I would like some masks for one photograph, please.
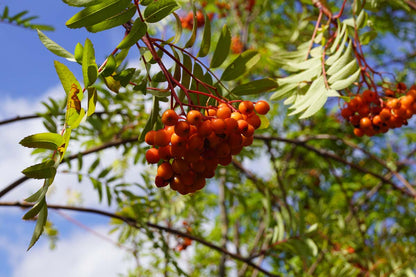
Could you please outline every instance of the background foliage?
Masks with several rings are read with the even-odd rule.
[[[0,197],[30,178],[44,179],[43,187],[24,202],[1,204],[31,207],[23,219],[38,218],[30,249],[44,230],[53,235],[47,224],[47,190],[53,182],[58,166],[82,180],[88,179],[101,200],[117,207],[112,214],[81,207],[52,206],[48,208],[68,209],[105,214],[113,218],[114,230],[120,231],[119,242],[132,250],[132,259],[150,255],[151,262],[126,270],[128,276],[178,275],[195,276],[415,276],[415,216],[414,119],[401,128],[378,136],[357,138],[338,112],[343,101],[358,93],[364,80],[373,80],[376,87],[404,82],[410,87],[415,77],[415,3],[411,1],[233,1],[229,2],[199,1],[101,1],[65,0],[68,5],[79,6],[79,12],[67,21],[68,28],[85,28],[91,32],[100,32],[122,24],[127,32],[120,35],[120,42],[104,61],[94,55],[94,41],[74,42],[74,50],[66,50],[41,31],[50,29],[31,24],[31,18],[22,19],[25,13],[12,17],[4,7],[2,21],[37,29],[40,39],[48,49],[60,57],[55,66],[65,92],[62,99],[50,99],[41,112],[46,132],[24,138],[20,144],[33,148],[39,163],[24,170],[26,175],[3,189]],[[168,188],[160,189],[154,186],[155,168],[146,164],[144,154],[148,147],[143,141],[145,132],[161,126],[160,115],[168,107],[173,91],[185,102],[183,93],[195,90],[210,92],[203,84],[213,85],[227,99],[269,100],[272,108],[267,117],[270,125],[256,132],[254,143],[245,149],[226,167],[219,167],[204,189],[194,194],[184,196]],[[353,50],[358,48],[357,42],[361,42],[364,59],[376,73],[366,77]],[[120,153],[109,166],[102,166],[102,152],[115,147]],[[191,17],[191,26],[182,23],[189,11],[202,11],[206,22],[198,28],[198,17]],[[79,62],[84,82],[79,82],[64,63]],[[136,180],[126,180],[123,175],[129,167],[140,164]],[[401,42],[402,49],[390,47],[390,41]],[[324,48],[335,32],[339,39]],[[79,153],[72,151],[72,144],[82,145]],[[91,165],[84,162],[87,156],[93,156]],[[327,25],[328,15],[337,17]],[[168,76],[180,82],[174,86]],[[135,11],[138,6],[142,12],[139,17]],[[288,114],[301,114],[302,119]],[[131,59],[140,66],[132,66]]]

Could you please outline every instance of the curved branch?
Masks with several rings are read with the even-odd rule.
[[[146,226],[162,231],[179,236],[191,239],[191,240],[196,241],[208,247],[226,255],[236,260],[243,262],[269,276],[279,277],[281,275],[274,274],[268,271],[252,262],[249,258],[242,257],[242,256],[231,252],[225,249],[203,239],[199,237],[194,236],[188,233],[179,231],[175,229],[168,227],[159,225],[155,223],[147,222],[143,222]],[[62,210],[66,210],[82,212],[90,213],[104,216],[120,220],[124,222],[130,226],[134,228],[139,229],[144,228],[133,218],[123,216],[113,213],[97,209],[59,205],[54,205],[48,204],[48,208],[53,209]],[[12,207],[31,208],[33,204],[23,202],[0,202],[0,206],[7,207]]]
[[[79,155],[85,156],[94,153],[101,151],[105,149],[118,146],[123,145],[127,143],[134,142],[138,140],[137,136],[134,137],[126,139],[116,139],[112,141],[103,144],[89,149],[79,153],[64,158],[63,162],[69,161],[78,158]],[[23,176],[0,191],[0,198],[26,181],[30,179],[29,177]]]
[[[339,156],[335,154],[328,151],[316,148],[307,144],[307,140],[302,140],[290,139],[279,137],[273,136],[255,135],[253,138],[265,141],[276,141],[288,143],[296,145],[302,147],[315,153],[322,157],[331,159],[341,163],[350,167],[356,170],[365,174],[368,174],[390,185],[394,188],[411,197],[416,198],[416,194],[413,193],[413,191],[409,191],[404,188],[397,185],[391,180],[386,178],[386,177],[375,172],[373,172],[354,163],[350,162]]]

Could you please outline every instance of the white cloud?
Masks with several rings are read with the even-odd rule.
[[[56,249],[51,251],[47,243],[37,245],[28,252],[24,252],[15,265],[13,277],[39,276],[48,277],[71,277],[75,276],[79,277],[102,276],[116,276],[120,273],[126,273],[128,269],[134,266],[128,256],[128,252],[105,240],[91,233],[87,233],[83,230],[72,233],[68,238],[59,240]],[[106,234],[108,231],[108,227],[100,226],[93,229],[95,233]],[[115,235],[111,237],[116,240]]]

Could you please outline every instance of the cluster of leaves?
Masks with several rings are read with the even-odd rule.
[[[32,21],[38,18],[38,16],[28,16],[26,15],[30,12],[26,10],[25,10],[14,15],[10,14],[8,6],[4,6],[3,10],[0,14],[1,14],[0,18],[0,22],[2,22],[30,29],[35,29],[47,31],[53,31],[54,29],[52,26],[32,23]]]

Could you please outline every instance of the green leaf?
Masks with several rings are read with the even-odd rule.
[[[317,76],[321,72],[322,68],[321,69],[321,64],[319,63],[307,70],[296,74],[289,75],[289,76],[284,78],[280,78],[277,80],[279,85],[294,83],[306,82],[310,81]]]
[[[142,22],[140,18],[137,18],[133,24],[133,25],[130,31],[126,37],[121,41],[117,47],[118,48],[120,49],[129,48],[132,46],[146,34],[147,30],[147,24],[143,22]]]
[[[95,112],[97,99],[97,90],[95,87],[91,87],[89,88],[88,89],[88,107],[87,116],[90,116]]]
[[[158,22],[167,16],[175,10],[179,8],[179,6],[176,1],[172,0],[159,0],[157,1],[152,1],[146,8],[143,13],[145,21],[152,23]]]
[[[238,56],[231,64],[227,66],[223,73],[221,77],[221,80],[228,81],[233,80],[241,76],[247,72],[260,60],[260,55],[257,51],[251,50],[247,50]]]
[[[120,82],[120,85],[124,87],[128,85],[135,72],[135,68],[128,68],[122,71],[118,74],[113,76],[115,80]]]
[[[283,86],[279,86],[277,91],[273,94],[271,95],[270,100],[280,100],[288,96],[292,91],[298,87],[298,84],[296,83],[290,83],[288,84]]]
[[[82,69],[85,87],[88,87],[93,84],[96,80],[98,76],[98,69],[95,60],[95,53],[92,42],[87,38],[84,45],[82,60]]]
[[[112,75],[104,78],[104,82],[107,87],[112,91],[116,93],[118,93],[121,86],[120,82],[114,79],[114,77],[113,77],[115,74]]]
[[[67,108],[65,118],[65,123],[71,128],[75,128],[78,126],[82,119],[85,113],[85,110],[81,108],[81,102],[83,94],[81,90],[74,84],[73,84],[69,93],[67,97]]]
[[[71,6],[82,7],[94,5],[99,3],[103,1],[101,0],[61,0],[65,3]]]
[[[231,34],[229,29],[228,26],[224,25],[221,32],[220,37],[217,44],[211,61],[210,68],[215,68],[220,66],[225,60],[229,54],[230,50],[231,42]]]
[[[240,85],[234,88],[231,92],[232,93],[238,95],[243,95],[258,94],[270,91],[278,87],[278,86],[277,82],[272,79],[268,78],[252,81],[248,83]]]
[[[352,54],[352,42],[350,41],[348,46],[346,50],[339,59],[334,62],[328,69],[326,72],[328,75],[332,75],[340,70],[353,58],[351,54]]]
[[[126,9],[115,15],[99,23],[89,26],[86,27],[87,30],[94,33],[120,26],[125,23],[129,21],[134,15],[136,11],[136,7],[132,4],[131,3],[127,10]]]
[[[42,186],[39,190],[30,196],[23,201],[31,203],[38,202],[46,193],[48,189],[48,186]]]
[[[23,138],[19,143],[22,145],[29,148],[41,148],[46,149],[55,150],[60,146],[62,145],[63,141],[63,137],[60,135],[56,133],[39,133]]]
[[[338,80],[340,80],[344,79],[349,76],[356,71],[357,66],[358,68],[357,61],[354,59],[353,58],[350,62],[341,69],[334,74],[329,78],[328,79],[328,83],[332,84],[333,83]]]
[[[198,57],[205,57],[209,52],[211,44],[211,23],[207,14],[203,11],[205,20],[204,30],[203,33],[203,37],[201,42],[200,49],[198,53]]]
[[[361,45],[366,45],[376,38],[378,34],[376,31],[372,30],[367,32],[366,32],[360,35],[360,41]]]
[[[48,161],[41,163],[28,167],[21,172],[29,178],[38,179],[54,178],[56,171],[55,162],[51,160],[48,160]]]
[[[113,55],[111,55],[107,58],[105,66],[103,71],[101,71],[101,75],[105,77],[109,76],[113,74],[116,68],[116,61]]]
[[[79,28],[94,25],[99,23],[106,19],[110,18],[116,15],[127,8],[131,2],[130,0],[117,0],[119,1],[111,0],[105,0],[107,1],[102,1],[98,4],[92,5],[82,10],[73,16],[66,22],[66,26],[70,28]]]
[[[68,60],[73,62],[76,60],[75,59],[74,55],[73,55],[62,47],[53,41],[43,33],[39,30],[37,30],[38,35],[40,40],[45,47],[50,51],[56,55],[67,59]]]
[[[359,67],[358,70],[356,72],[346,79],[337,81],[330,85],[331,88],[335,90],[340,90],[348,87],[354,83],[354,81],[356,81],[359,76],[361,72],[361,70]]]
[[[84,48],[81,43],[78,42],[76,45],[74,52],[74,56],[76,61],[80,64],[82,64],[82,60]]]
[[[176,26],[175,36],[172,42],[174,45],[178,43],[180,40],[182,33],[183,29],[182,28],[182,24],[179,16],[175,13],[173,13],[173,14],[175,18],[176,22],[175,26]]]
[[[37,214],[39,214],[39,213],[42,208],[44,204],[44,196],[43,194],[43,199],[38,202],[27,212],[23,215],[22,219],[25,220],[29,220],[34,219]],[[43,188],[42,186],[41,191]]]
[[[47,220],[48,211],[45,199],[43,199],[40,203],[41,207],[37,221],[32,238],[30,242],[27,250],[29,250],[37,241],[43,232],[43,230]]]
[[[80,90],[80,85],[79,83],[72,72],[63,64],[57,61],[54,61],[55,68],[66,94],[69,94],[70,91],[73,84],[75,84]]]
[[[185,45],[184,49],[185,48],[190,48],[194,45],[196,38],[198,26],[197,25],[197,14],[195,5],[193,5],[193,1],[191,0],[190,1],[192,6],[193,14],[193,26],[191,34],[191,36]]]
[[[183,57],[183,64],[185,68],[189,70],[189,72],[192,72],[193,67],[191,58],[186,54],[184,52]],[[189,88],[190,80],[190,75],[187,71],[183,69],[182,76],[182,84],[185,88]]]
[[[154,126],[157,120],[159,113],[159,101],[157,97],[155,96],[153,96],[153,107],[149,118],[139,138],[139,142],[143,142],[145,138],[146,133],[153,129]]]

